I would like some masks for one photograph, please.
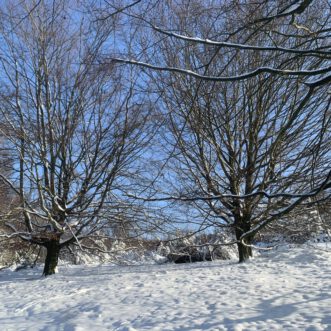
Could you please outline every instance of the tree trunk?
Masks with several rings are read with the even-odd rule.
[[[53,239],[48,242],[44,244],[47,250],[43,274],[45,277],[54,274],[56,271],[56,267],[57,267],[60,249],[60,243],[58,239]]]
[[[246,237],[245,240],[245,244],[241,243],[243,242],[238,242],[237,244],[239,256],[239,261],[240,263],[245,261],[249,259],[249,258],[253,256],[252,247],[247,246],[247,245],[251,245],[253,237]],[[236,226],[235,230],[236,234],[236,239],[239,240],[241,239],[242,235],[250,230],[250,224],[248,223],[241,223],[241,222]]]

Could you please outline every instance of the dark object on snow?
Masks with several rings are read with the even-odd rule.
[[[176,252],[171,252],[166,255],[168,261],[176,263],[190,263],[217,260],[227,260],[232,258],[229,251],[229,247],[220,246],[213,249],[207,249],[207,247],[202,248],[196,247],[187,247],[181,248]]]
[[[211,261],[212,259],[210,254],[203,254],[199,252],[196,252],[191,255],[187,254],[181,254],[169,253],[167,257],[169,262],[180,263],[191,263],[196,262]]]
[[[16,267],[15,272],[17,272],[21,270],[24,270],[30,268],[32,268],[36,265],[29,263],[22,263],[22,264]]]

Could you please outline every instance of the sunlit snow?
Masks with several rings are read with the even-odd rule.
[[[235,261],[223,261],[178,265],[172,264],[125,267],[107,265],[93,266],[59,266],[59,273],[48,278],[40,278],[41,269],[29,269],[16,272],[7,269],[0,272],[0,330],[66,330],[115,330],[119,331],[130,330],[179,330],[183,331],[198,330],[331,330],[331,250],[323,245],[316,248],[304,247],[285,248],[262,255],[247,263],[239,264]]]

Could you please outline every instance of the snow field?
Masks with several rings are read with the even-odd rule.
[[[41,269],[32,269],[15,272],[7,270],[0,271],[0,330],[90,331],[99,330],[127,331],[144,330],[163,331],[178,330],[182,331],[201,330],[310,330],[331,330],[331,254],[325,250],[300,247],[264,254],[247,263],[239,265],[236,261],[224,261],[178,265],[171,264],[122,267],[108,265],[92,266],[60,266],[58,275],[47,278],[40,278]]]

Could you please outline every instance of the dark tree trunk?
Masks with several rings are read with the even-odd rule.
[[[247,246],[247,245],[251,245],[253,237],[246,237],[244,241],[245,244],[241,243],[243,242],[238,242],[237,244],[239,256],[239,262],[243,262],[247,260],[251,257],[253,256],[252,247]],[[239,240],[241,239],[242,235],[250,230],[250,224],[245,222],[238,222],[235,229],[236,235],[236,239]]]
[[[45,248],[46,246],[47,251],[44,268],[43,274],[45,277],[54,274],[56,271],[56,267],[57,267],[60,249],[60,243],[58,239],[53,239],[44,244]]]

